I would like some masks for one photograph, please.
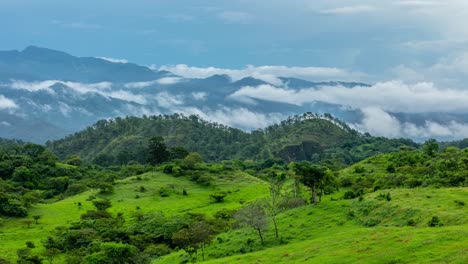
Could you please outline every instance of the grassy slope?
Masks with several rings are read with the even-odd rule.
[[[308,206],[286,211],[278,216],[278,221],[282,243],[274,239],[272,228],[266,234],[267,245],[261,246],[255,233],[248,229],[237,229],[219,235],[206,250],[207,260],[211,263],[267,263],[278,262],[301,263],[408,263],[440,262],[466,263],[468,259],[468,212],[466,206],[458,205],[453,201],[468,201],[468,188],[449,188],[445,189],[398,189],[390,190],[392,201],[374,199],[381,192],[371,193],[364,196],[364,201],[350,200],[331,201],[330,197],[339,198],[343,192],[324,197],[323,202],[316,207]],[[126,218],[130,219],[133,212],[161,211],[168,215],[178,215],[189,211],[204,213],[209,215],[223,208],[240,208],[243,202],[248,202],[267,194],[267,186],[262,181],[240,172],[227,172],[219,174],[213,186],[207,187],[197,185],[183,177],[176,178],[158,172],[141,175],[141,181],[134,177],[119,182],[116,186],[114,194],[107,196],[112,202],[111,213],[124,212]],[[78,220],[81,214],[93,207],[90,201],[85,200],[91,195],[95,195],[96,191],[91,191],[54,203],[37,205],[31,211],[31,215],[43,215],[38,225],[33,224],[28,229],[21,220],[5,219],[0,234],[0,256],[14,260],[17,248],[23,248],[27,240],[34,241],[39,247],[34,251],[41,252],[40,242],[55,228]],[[231,191],[223,203],[213,204],[208,195],[219,190]],[[183,252],[179,251],[154,261],[154,263],[180,263]],[[445,226],[428,228],[427,223],[432,216],[438,216]],[[158,191],[160,187],[167,187],[173,191],[169,197],[160,197]],[[406,226],[409,219],[415,220],[415,227]],[[364,227],[370,221],[378,224],[374,227]],[[188,191],[188,197],[181,194],[184,188]],[[145,186],[146,192],[139,192],[140,186]],[[249,238],[254,241],[250,246],[246,244]],[[78,207],[77,202],[82,202],[82,209]],[[354,211],[354,217],[350,216],[349,211]],[[365,208],[374,208],[367,212]]]
[[[108,210],[113,213],[124,212],[125,218],[130,219],[133,212],[161,211],[167,215],[181,214],[189,211],[203,213],[210,215],[223,208],[234,209],[240,208],[243,202],[248,202],[262,196],[267,192],[265,184],[256,178],[240,172],[226,172],[219,174],[213,186],[205,187],[196,184],[183,177],[177,178],[157,172],[140,175],[141,181],[134,177],[129,178],[120,182],[116,185],[114,194],[102,196],[111,200],[113,206]],[[33,252],[39,252],[43,250],[41,243],[56,227],[66,225],[80,219],[80,215],[93,208],[92,202],[86,199],[91,195],[96,195],[96,189],[60,201],[48,204],[39,204],[30,210],[30,216],[37,215],[42,215],[38,225],[33,224],[28,229],[23,221],[18,219],[4,219],[4,225],[0,227],[0,256],[9,259],[16,259],[16,249],[25,248],[25,241],[33,241],[37,247]],[[226,198],[224,203],[214,204],[208,195],[219,190],[231,192]],[[160,187],[166,187],[172,191],[169,197],[160,197],[158,191]],[[139,192],[140,186],[145,186],[146,192]],[[187,197],[181,194],[184,188],[188,191]],[[82,205],[80,209],[78,205],[79,201]],[[136,195],[141,196],[137,200]],[[138,205],[140,209],[136,210]]]
[[[234,230],[221,235],[206,251],[209,263],[273,263],[277,262],[302,263],[420,263],[435,262],[466,263],[468,259],[468,212],[465,206],[457,205],[454,200],[468,200],[468,188],[452,188],[450,189],[405,189],[389,190],[393,199],[389,202],[375,199],[379,192],[365,195],[364,201],[350,200],[330,201],[330,197],[326,197],[322,203],[316,207],[309,206],[287,211],[279,216],[280,235],[284,242],[280,243],[274,239],[272,228],[268,233],[266,246],[261,246],[255,233],[249,230]],[[153,263],[179,263],[182,252],[177,252]],[[438,216],[444,225],[443,227],[427,227],[427,223],[433,216]],[[365,203],[375,207],[366,215],[359,213]],[[381,221],[374,227],[364,227],[369,218]],[[407,226],[407,219],[415,219],[415,227]],[[247,247],[248,238],[255,239],[256,243]],[[349,217],[349,211],[355,211],[355,217]],[[342,194],[336,194],[331,196],[337,197]]]

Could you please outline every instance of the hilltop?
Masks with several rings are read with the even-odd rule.
[[[214,161],[234,159],[253,160],[281,159],[285,162],[300,160],[311,160],[317,162],[329,160],[342,165],[351,164],[378,153],[396,151],[402,146],[417,147],[418,145],[410,140],[402,139],[389,139],[361,134],[344,123],[328,114],[322,115],[306,113],[300,116],[295,116],[261,130],[255,130],[250,133],[220,124],[206,121],[197,116],[172,115],[117,118],[109,120],[102,120],[84,130],[57,141],[51,141],[46,144],[48,148],[62,158],[72,155],[78,155],[88,161],[97,161],[101,164],[123,164],[133,161],[144,163],[146,158],[142,155],[148,143],[148,138],[156,136],[162,136],[169,147],[182,146],[193,152],[199,152],[207,161]]]

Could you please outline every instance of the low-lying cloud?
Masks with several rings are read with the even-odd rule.
[[[129,62],[128,60],[124,59],[119,59],[107,57],[96,57],[100,59],[101,59],[114,63],[119,63],[124,64]]]
[[[361,109],[364,115],[363,119],[360,123],[350,124],[351,127],[363,132],[368,132],[374,135],[395,138],[404,137],[402,138],[424,139],[433,138],[433,137],[446,140],[461,139],[466,138],[468,134],[468,124],[456,122],[452,120],[444,124],[432,121],[427,121],[422,125],[417,125],[412,123],[399,121],[396,117],[378,107],[368,107]]]
[[[396,81],[378,83],[370,87],[364,86],[357,86],[352,88],[348,88],[343,86],[324,86],[317,88],[310,88],[298,90],[281,88],[270,85],[261,85],[256,87],[248,86],[244,87],[230,95],[230,98],[241,102],[247,99],[256,99],[300,105],[319,101],[334,104],[349,106],[357,109],[361,109],[369,107],[378,107],[386,111],[402,113],[425,113],[432,112],[455,113],[463,113],[468,112],[468,91],[464,90],[444,89],[437,87],[432,83],[427,83],[423,82],[411,85]]]
[[[343,80],[356,78],[365,74],[351,72],[339,68],[317,67],[298,67],[276,66],[260,66],[258,67],[249,65],[242,69],[231,69],[211,67],[201,68],[203,67],[194,67],[183,64],[171,66],[162,66],[158,69],[168,71],[187,78],[206,78],[218,74],[224,74],[230,76],[234,82],[246,77],[253,77],[275,85],[281,85],[282,81],[277,77],[293,77],[311,80],[321,79],[338,79]]]

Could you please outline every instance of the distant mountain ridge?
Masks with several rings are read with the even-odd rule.
[[[0,107],[0,137],[21,139],[39,143],[62,137],[91,125],[98,120],[122,116],[138,116],[156,114],[170,114],[176,112],[191,114],[208,113],[213,116],[225,115],[228,121],[232,112],[237,110],[261,115],[265,115],[264,124],[256,124],[252,127],[241,124],[231,124],[244,129],[258,128],[275,122],[268,121],[270,113],[283,117],[309,111],[324,113],[340,107],[321,103],[311,106],[301,106],[290,104],[261,101],[251,104],[247,104],[231,99],[229,95],[246,86],[270,85],[269,83],[249,76],[234,82],[228,75],[215,75],[202,79],[183,78],[166,71],[157,71],[131,63],[115,63],[103,59],[90,57],[76,57],[64,52],[34,46],[30,46],[21,51],[0,51],[0,95],[14,103],[16,107],[4,108]],[[280,78],[292,90],[308,87],[317,87],[321,85],[343,85],[349,87],[367,84],[334,82],[312,82],[294,78]],[[354,112],[340,110],[333,113],[342,118],[357,116]],[[279,121],[279,117],[274,120]]]
[[[0,137],[13,138],[39,143],[61,138],[74,132],[82,130],[100,120],[118,117],[181,113],[187,116],[194,114],[204,119],[224,124],[247,131],[266,127],[292,116],[308,112],[322,114],[329,113],[356,128],[365,121],[365,114],[359,109],[309,98],[301,103],[288,98],[269,97],[271,89],[279,90],[286,97],[290,94],[297,96],[306,90],[351,89],[371,86],[365,83],[330,80],[309,81],[297,78],[279,76],[275,79],[246,76],[240,79],[233,79],[227,75],[215,75],[204,78],[186,78],[167,71],[159,71],[132,63],[112,62],[104,59],[91,57],[78,57],[59,51],[32,46],[20,51],[0,51]],[[451,122],[468,123],[468,116],[461,114],[431,113],[388,113],[399,122],[407,122],[424,128],[428,120],[443,125]],[[266,96],[251,96],[241,93],[246,90]],[[448,136],[440,140],[453,140]],[[413,138],[417,140],[426,140],[423,138]]]

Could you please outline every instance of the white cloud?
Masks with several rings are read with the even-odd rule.
[[[13,109],[18,107],[14,101],[2,95],[0,95],[0,110],[7,109]]]
[[[352,127],[363,132],[368,132],[374,135],[394,138],[405,137],[403,138],[423,139],[434,138],[445,139],[449,139],[453,140],[466,138],[468,134],[468,124],[451,121],[446,124],[443,124],[431,121],[427,121],[422,125],[417,125],[407,122],[400,122],[398,119],[387,112],[377,107],[362,108],[361,110],[364,116],[363,120],[359,123],[349,125]]]
[[[108,57],[96,57],[100,59],[101,59],[114,63],[119,63],[124,64],[129,62],[128,60],[124,59],[119,59]]]
[[[215,110],[209,109],[201,109],[194,107],[180,107],[171,109],[172,112],[177,113],[181,113],[185,115],[190,115],[192,114],[197,115],[206,120],[219,123],[230,126],[245,129],[254,129],[263,128],[269,125],[280,122],[280,121],[285,119],[287,117],[285,115],[278,113],[267,113],[269,114],[255,112],[245,108],[237,108],[221,107]]]
[[[195,100],[200,101],[204,101],[208,95],[206,92],[192,92],[192,96]]]
[[[147,104],[147,100],[144,95],[137,95],[127,91],[121,90],[117,90],[119,91],[111,91],[106,93],[107,96],[118,99],[130,102],[135,102],[141,104]]]
[[[73,112],[73,108],[71,107],[67,104],[63,102],[59,102],[59,110],[63,115],[68,117],[70,114],[71,113]]]
[[[169,85],[178,83],[182,81],[182,78],[178,77],[164,77],[157,80],[141,82],[134,82],[125,84],[125,87],[130,88],[143,88],[151,86],[156,84],[165,85]]]
[[[6,121],[2,121],[1,123],[0,121],[0,125],[9,127],[10,126],[12,125],[10,123]]]
[[[377,10],[375,7],[367,5],[358,5],[354,6],[349,6],[334,8],[323,10],[319,12],[323,14],[336,15],[348,15],[355,14],[368,13],[373,12]]]
[[[181,96],[177,95],[173,95],[166,92],[160,92],[162,93],[158,93],[155,97],[156,102],[157,100],[158,106],[166,108],[171,108],[175,106],[182,105],[184,102]]]
[[[246,77],[253,77],[275,85],[281,85],[282,83],[278,77],[293,77],[307,79],[321,79],[319,80],[328,79],[356,79],[365,75],[360,73],[349,72],[343,69],[338,68],[318,67],[298,67],[276,66],[260,66],[258,67],[249,65],[242,69],[231,69],[211,67],[201,68],[203,67],[193,67],[183,64],[171,66],[162,66],[158,69],[168,71],[187,78],[206,78],[218,74],[223,74],[228,75],[235,81],[239,80]]]
[[[169,85],[179,83],[182,79],[183,78],[175,77],[163,77],[165,78],[158,79],[157,82],[158,84],[165,85]]]
[[[81,94],[91,93],[95,93],[107,97],[119,99],[131,102],[135,102],[141,104],[146,104],[147,102],[146,98],[142,95],[135,94],[128,91],[120,90],[112,90],[112,83],[108,82],[93,83],[89,84],[87,83],[67,82],[55,80],[50,80],[38,82],[32,82],[18,81],[14,80],[8,85],[3,85],[16,89],[21,89],[30,91],[34,92],[44,90],[54,94],[54,90],[50,87],[56,84],[60,84],[64,85],[68,87],[74,91]],[[133,85],[138,86],[138,83],[134,83]]]
[[[327,86],[297,90],[280,88],[269,85],[261,85],[257,87],[244,87],[230,95],[230,99],[243,99],[247,98],[301,105],[318,101],[348,106],[358,109],[363,109],[367,107],[379,107],[386,111],[406,113],[422,113],[433,112],[456,113],[463,113],[468,112],[468,91],[464,91],[449,89],[442,89],[435,86],[431,83],[425,83],[423,82],[411,85],[406,84],[396,81],[391,81],[376,84],[370,87],[358,86],[359,87],[348,88],[341,86]]]

